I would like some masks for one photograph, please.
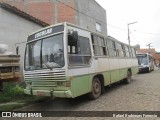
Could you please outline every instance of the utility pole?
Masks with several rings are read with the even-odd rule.
[[[127,24],[128,32],[128,43],[130,46],[130,35],[129,24]]]
[[[129,25],[137,23],[138,22],[131,22],[133,23],[129,23],[127,24],[128,32],[128,42],[130,46],[130,34]]]
[[[54,0],[54,22],[55,24],[58,23],[58,1],[56,0]]]
[[[148,50],[149,48],[149,53],[150,55],[151,43],[147,44],[149,45],[145,45],[149,47]]]

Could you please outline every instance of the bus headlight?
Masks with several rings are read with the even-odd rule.
[[[66,83],[66,87],[70,87],[71,86],[70,81],[67,81]]]
[[[57,85],[60,86],[70,87],[70,81],[65,81],[67,82],[57,82]]]

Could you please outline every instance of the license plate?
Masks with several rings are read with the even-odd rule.
[[[37,91],[37,95],[40,96],[45,96],[45,93],[41,91]]]

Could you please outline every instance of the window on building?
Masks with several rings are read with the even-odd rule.
[[[96,31],[101,32],[102,31],[101,28],[101,24],[96,22]]]

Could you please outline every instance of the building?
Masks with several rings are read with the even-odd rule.
[[[21,56],[21,61],[20,59],[21,66],[21,70],[22,70],[25,48],[25,42],[29,34],[37,30],[49,25],[61,22],[67,22],[72,23],[85,28],[90,29],[94,31],[98,31],[103,34],[107,35],[107,34],[106,11],[94,0],[0,0],[0,40],[0,44],[7,44],[9,47],[9,51],[12,51],[14,55],[15,53],[16,55],[16,46],[19,46],[19,53]]]
[[[23,11],[49,24],[53,24],[63,22],[67,22],[75,24],[82,27],[96,31],[98,31],[106,35],[107,35],[107,30],[106,13],[105,9],[100,6],[95,0],[13,0],[0,0],[1,1],[6,2],[6,3],[14,6],[22,11]]]
[[[26,40],[28,35],[36,30],[37,30],[46,26],[48,26],[48,24],[42,21],[41,21],[30,15],[25,13],[17,8],[5,3],[0,3],[0,44],[5,44],[9,46],[9,51],[13,52],[13,54],[16,54],[16,47],[18,44],[19,48],[19,53],[21,56],[21,61],[20,61],[23,66],[23,60],[25,44],[24,44]],[[22,70],[22,65],[21,68]]]
[[[155,60],[155,64],[156,64],[160,63],[160,53],[157,53],[155,49],[154,48],[152,49],[148,50],[150,49],[138,49],[137,52],[140,53],[149,53],[153,56]]]
[[[137,51],[140,53],[149,53],[153,55],[157,53],[156,52],[154,48],[152,49],[148,50],[150,49],[138,49]]]
[[[155,61],[156,64],[160,63],[160,53],[157,53],[154,55]]]

